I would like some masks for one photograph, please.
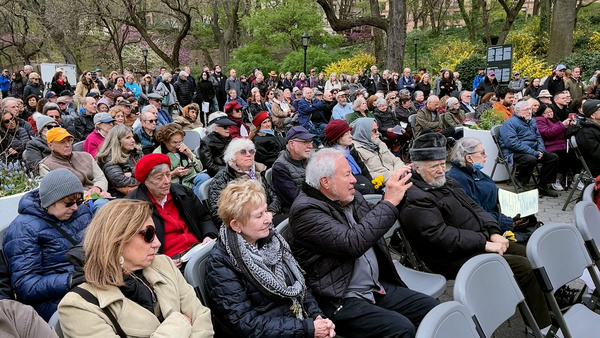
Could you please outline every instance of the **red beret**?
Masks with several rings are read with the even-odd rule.
[[[224,108],[225,112],[225,113],[230,114],[233,110],[234,109],[239,109],[243,108],[237,101],[233,100],[226,104]]]
[[[144,184],[150,171],[156,166],[162,164],[168,164],[170,170],[171,163],[168,156],[163,154],[156,154],[154,153],[143,156],[137,163],[135,169],[135,178],[140,184]]]
[[[258,128],[263,121],[268,118],[269,118],[269,115],[267,111],[263,111],[256,115],[256,116],[253,120],[253,125]]]
[[[332,145],[341,137],[348,131],[352,129],[345,120],[341,119],[336,119],[327,124],[324,132],[326,140]]]

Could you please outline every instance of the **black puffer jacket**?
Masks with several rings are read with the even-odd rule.
[[[218,319],[234,331],[238,337],[287,337],[310,338],[314,337],[314,329],[313,320],[319,315],[323,316],[313,296],[308,290],[303,304],[308,316],[303,320],[297,319],[290,310],[292,303],[290,299],[280,299],[274,300],[259,291],[242,273],[234,264],[221,241],[219,239],[206,263],[206,286],[212,303],[209,305]],[[259,245],[271,239],[271,235],[267,238],[258,241]]]
[[[464,262],[474,255],[485,252],[485,245],[492,234],[502,234],[497,221],[471,199],[454,179],[448,177],[445,185],[440,188],[433,188],[428,184],[413,170],[411,181],[413,185],[406,193],[405,202],[401,207],[400,217],[404,231],[412,247],[431,270],[453,279]]]
[[[497,79],[494,78],[491,82],[487,76],[486,76],[484,80],[480,82],[478,86],[475,91],[478,96],[482,97],[486,94],[490,92],[495,92],[498,87],[498,83]]]
[[[600,175],[600,125],[590,120],[586,120],[581,122],[580,123],[581,128],[575,135],[577,144],[590,170],[593,177],[596,177]]]
[[[215,226],[210,220],[210,216],[209,212],[196,196],[192,190],[178,184],[171,184],[170,192],[180,215],[194,236],[201,242],[207,236],[213,238],[217,238],[218,232]],[[152,216],[156,229],[156,235],[161,243],[158,253],[160,254],[164,253],[165,237],[164,221],[153,203],[153,211]],[[151,202],[148,189],[145,185],[141,185],[130,193],[124,198],[142,200]]]
[[[45,138],[38,136],[27,142],[26,151],[24,155],[24,159],[29,169],[32,170],[37,171],[38,163],[44,158],[50,155],[51,151],[49,147]]]
[[[363,255],[369,248],[374,248],[379,266],[380,280],[397,285],[405,286],[397,273],[383,237],[397,219],[398,209],[388,201],[381,202],[374,206],[368,203],[360,193],[355,193],[353,204],[355,225],[350,227],[341,205],[337,202],[332,201],[317,190],[304,183],[300,194],[293,203],[290,214],[291,235],[290,246],[295,257],[306,273],[306,282],[321,305],[327,302],[338,305],[351,280],[356,259]]]
[[[86,139],[88,135],[94,131],[95,127],[93,120],[94,116],[92,115],[83,114],[78,116],[78,117],[74,119],[74,125],[77,135],[72,135],[75,136],[75,141],[82,141]]]
[[[208,174],[213,177],[223,168],[225,168],[226,163],[224,162],[223,157],[225,149],[231,141],[231,137],[224,138],[216,132],[213,132],[202,138],[198,152],[198,156],[200,159],[204,168],[206,169]]]
[[[223,223],[218,214],[218,200],[221,192],[227,185],[231,181],[241,178],[249,179],[249,175],[238,172],[228,165],[219,171],[214,177],[209,186],[209,203],[212,221],[219,226]],[[267,183],[265,177],[265,173],[266,167],[260,163],[255,163],[255,174],[258,180],[262,184],[267,196],[267,210],[277,214],[281,212],[281,204],[275,192]]]
[[[211,105],[213,99],[215,95],[215,89],[213,83],[209,80],[205,80],[201,79],[198,83],[197,91],[195,95],[195,102],[200,105],[204,102],[209,102]]]
[[[22,154],[25,149],[27,144],[31,139],[24,127],[17,126],[14,130],[0,129],[0,144],[1,160],[7,163],[15,160],[19,160],[22,158]],[[12,148],[17,152],[14,154],[9,154],[9,149]]]
[[[189,80],[183,81],[180,78],[174,85],[175,92],[179,103],[182,107],[184,107],[191,103],[192,103],[192,99],[194,94],[193,89],[193,84]]]
[[[141,154],[133,153],[128,159],[126,163],[120,164],[114,164],[110,163],[112,156],[108,156],[104,161],[98,158],[98,164],[103,171],[108,181],[108,191],[112,196],[120,198],[126,196],[115,188],[122,188],[130,186],[136,186],[140,183],[135,179],[134,174],[135,166],[137,162],[141,157]],[[126,176],[125,173],[130,173],[132,176]]]
[[[399,125],[399,122],[394,112],[389,109],[387,111],[383,112],[376,108],[373,113],[375,117],[379,123],[379,130],[384,136],[388,128],[393,128],[397,125]]]
[[[286,148],[286,142],[284,138],[277,132],[274,133],[274,135],[258,132],[253,139],[253,141],[256,147],[256,154],[255,158],[256,162],[262,163],[268,168],[272,167],[273,164],[278,157],[280,152]]]

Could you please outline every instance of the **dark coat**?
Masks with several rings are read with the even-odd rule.
[[[74,246],[70,241],[59,233],[50,223],[54,223],[61,228],[76,241],[80,242],[83,238],[84,232],[92,217],[92,213],[87,205],[81,205],[68,221],[61,221],[46,212],[40,205],[39,190],[35,189],[23,196],[19,203],[19,214],[6,231],[3,242],[3,247],[11,275],[13,287],[19,299],[25,304],[32,305],[45,320],[49,319],[56,310],[60,300],[70,289],[70,278],[74,268],[65,258],[66,252]]]
[[[210,213],[196,196],[192,190],[176,183],[172,183],[170,190],[172,198],[180,216],[189,228],[190,232],[201,242],[207,236],[213,238],[217,238],[218,232],[215,226],[210,220]],[[153,209],[152,218],[156,228],[156,235],[161,243],[158,253],[160,254],[164,253],[165,235],[164,221],[153,203]],[[124,198],[142,200],[151,202],[148,190],[145,185],[141,185],[130,193]]]
[[[223,157],[225,149],[231,141],[231,137],[224,138],[216,132],[213,132],[202,138],[198,152],[198,156],[200,159],[204,168],[206,169],[209,176],[214,177],[223,167],[224,169],[226,164],[224,161]]]
[[[122,188],[130,186],[139,185],[139,184],[134,175],[136,162],[141,158],[141,154],[135,153],[129,157],[127,162],[122,164],[110,164],[111,156],[108,156],[104,162],[98,160],[98,164],[103,171],[108,183],[108,192],[115,197],[122,197],[126,196],[115,188]],[[131,176],[125,176],[125,173],[131,173]]]
[[[405,286],[396,271],[383,236],[394,224],[398,216],[398,208],[387,201],[383,201],[374,206],[366,201],[360,193],[355,193],[352,205],[356,225],[350,226],[340,203],[329,199],[316,189],[304,184],[301,192],[292,205],[290,215],[291,236],[290,246],[295,257],[306,273],[306,282],[321,305],[329,303],[335,306],[339,304],[351,280],[355,265],[355,261],[371,248],[375,251],[379,265],[380,281],[401,286]]]
[[[262,163],[268,168],[272,167],[273,164],[279,155],[280,152],[286,148],[286,142],[284,138],[276,131],[274,135],[258,132],[253,139],[253,141],[256,147],[256,153],[255,158],[256,162]]]
[[[26,98],[30,95],[34,95],[40,98],[44,95],[43,94],[44,87],[40,84],[39,83],[35,84],[28,82],[23,92],[23,98]]]
[[[497,79],[494,78],[493,82],[491,82],[487,76],[486,76],[484,80],[480,82],[478,86],[475,91],[478,96],[482,97],[487,93],[491,92],[495,92],[498,87],[498,83]]]
[[[590,120],[586,120],[581,122],[580,121],[581,128],[575,135],[578,146],[591,172],[593,178],[600,175],[600,125]]]
[[[415,91],[422,91],[424,95],[425,99],[426,97],[427,99],[430,94],[431,90],[431,84],[429,81],[426,85],[424,82],[418,82],[415,86]]]
[[[444,79],[442,78],[439,85],[440,89],[440,93],[439,96],[440,98],[447,95],[451,96],[452,92],[456,91],[457,90],[457,86],[453,79],[452,78],[448,79]]]
[[[58,95],[60,95],[61,92],[67,90],[71,91],[72,89],[71,85],[67,81],[63,83],[62,84],[56,81],[52,81],[50,90],[57,94]]]
[[[410,182],[414,183],[406,193],[405,202],[400,208],[400,217],[405,234],[412,247],[429,268],[434,272],[442,274],[447,278],[453,279],[464,262],[474,255],[485,253],[485,245],[492,234],[502,234],[497,221],[488,213],[471,199],[454,179],[448,177],[446,184],[439,188],[434,188],[427,184],[414,170]]]
[[[22,81],[18,81],[16,80],[11,82],[9,89],[9,96],[22,99],[25,98],[23,95],[24,90],[25,86]]]
[[[51,151],[49,147],[45,138],[37,136],[27,143],[24,159],[27,165],[30,170],[37,170],[39,162],[44,158],[50,155]]]
[[[175,92],[179,103],[182,107],[184,107],[191,103],[192,103],[192,99],[194,94],[193,88],[193,84],[189,80],[183,81],[180,78],[174,85]]]
[[[303,305],[308,315],[304,320],[297,319],[290,310],[291,300],[286,298],[275,299],[260,292],[242,273],[236,266],[219,239],[206,263],[206,286],[212,304],[208,305],[213,310],[213,314],[240,337],[287,337],[310,338],[314,337],[314,319],[319,315],[324,317],[313,296],[308,290]],[[270,235],[266,239],[258,241],[259,245],[273,239]]]
[[[208,102],[212,104],[213,99],[215,95],[215,89],[212,82],[209,80],[205,80],[201,79],[198,83],[195,102],[199,104],[200,105],[204,102]]]
[[[248,175],[236,172],[233,168],[228,165],[216,174],[210,184],[208,201],[212,220],[214,224],[220,226],[223,222],[219,216],[218,211],[218,201],[221,191],[224,190],[228,183],[237,179],[249,179]],[[259,163],[255,163],[256,176],[266,193],[267,210],[272,212],[273,214],[277,214],[281,212],[281,204],[274,190],[270,186],[265,177],[265,166]]]
[[[80,115],[74,119],[74,125],[77,135],[72,135],[75,137],[75,141],[82,141],[86,139],[89,134],[95,130],[95,126],[93,120],[93,115],[88,115],[84,113]]]
[[[399,122],[394,112],[389,109],[387,111],[383,112],[376,108],[373,113],[379,124],[379,130],[384,136],[387,132],[387,128],[393,128],[397,125],[399,125]]]
[[[1,141],[0,142],[0,148],[1,156],[0,160],[7,162],[9,162],[20,159],[22,158],[22,154],[25,149],[27,144],[31,139],[24,127],[17,126],[15,130],[7,130],[3,128],[0,132]],[[9,156],[8,150],[11,148],[18,152],[17,153]]]

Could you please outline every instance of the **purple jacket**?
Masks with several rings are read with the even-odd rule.
[[[562,122],[558,121],[554,121],[549,119],[542,116],[539,116],[535,118],[538,129],[544,141],[544,143],[547,152],[552,152],[558,150],[565,150],[566,148],[565,132],[566,128]]]

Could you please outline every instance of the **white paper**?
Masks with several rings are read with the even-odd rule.
[[[539,203],[538,190],[536,189],[517,194],[501,189],[499,189],[498,196],[500,206],[502,214],[503,214],[509,217],[515,217],[518,213],[522,217],[528,216],[538,212]]]
[[[588,288],[588,293],[593,293],[595,289],[595,285],[587,268],[583,272],[582,276],[579,278],[585,283]],[[600,271],[599,271],[597,266],[593,266],[596,272],[596,274],[600,275]]]
[[[181,261],[183,262],[187,262],[188,261],[206,245],[201,243],[194,246],[190,249],[181,257]]]
[[[209,112],[209,103],[207,102],[202,102],[202,112]]]
[[[406,128],[408,124],[404,122],[401,122],[400,120],[400,126],[405,129],[406,129]]]
[[[397,125],[393,129],[393,133],[400,135],[402,135],[403,134],[402,129],[403,129],[402,127]]]

